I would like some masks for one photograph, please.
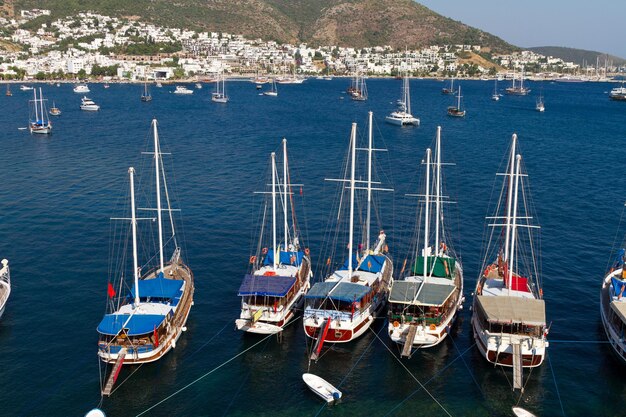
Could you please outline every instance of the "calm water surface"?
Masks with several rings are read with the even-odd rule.
[[[467,118],[450,120],[444,111],[455,99],[439,94],[443,83],[432,80],[412,80],[413,112],[423,121],[419,128],[399,128],[384,123],[384,116],[393,109],[402,84],[394,80],[369,80],[370,101],[355,104],[343,94],[348,80],[308,80],[302,85],[279,86],[278,98],[259,96],[252,83],[231,81],[227,87],[231,100],[226,106],[210,102],[210,86],[184,97],[171,94],[172,86],[152,89],[153,102],[140,103],[141,86],[113,85],[107,91],[95,83],[89,96],[103,107],[97,114],[79,111],[79,96],[67,85],[58,87],[43,85],[44,95],[63,109],[50,138],[35,137],[17,128],[26,126],[30,94],[14,88],[14,97],[1,96],[0,129],[0,256],[10,259],[14,289],[0,327],[0,415],[55,416],[82,415],[100,402],[96,327],[104,312],[109,255],[109,217],[114,216],[118,199],[124,194],[128,166],[139,167],[150,136],[150,119],[158,117],[164,149],[170,151],[174,173],[170,177],[184,221],[185,254],[196,276],[196,295],[187,330],[174,350],[158,363],[145,365],[120,385],[134,368],[124,369],[118,381],[118,390],[101,405],[109,416],[135,416],[261,340],[233,330],[240,309],[236,292],[247,265],[258,215],[256,191],[267,168],[269,152],[280,150],[281,137],[288,138],[294,179],[304,183],[305,216],[300,218],[314,261],[318,263],[335,190],[323,178],[340,176],[352,122],[358,122],[363,135],[368,110],[374,111],[376,144],[389,150],[379,161],[396,193],[383,197],[380,215],[398,271],[405,256],[412,209],[405,209],[405,193],[414,192],[421,177],[420,162],[439,125],[443,128],[444,156],[457,165],[446,169],[447,185],[458,203],[455,217],[448,220],[464,263],[467,302],[452,338],[399,364],[397,347],[388,340],[383,321],[357,341],[331,350],[310,370],[342,388],[345,397],[340,405],[326,409],[300,379],[308,367],[306,340],[299,320],[286,330],[280,342],[273,336],[147,413],[154,416],[255,415],[446,415],[433,396],[452,416],[507,416],[519,397],[510,390],[511,374],[488,365],[473,345],[469,321],[472,290],[480,267],[483,227],[495,177],[514,131],[518,133],[542,230],[542,270],[548,319],[551,323],[549,361],[532,372],[520,404],[539,415],[561,415],[560,395],[566,415],[625,415],[626,391],[623,379],[624,367],[605,344],[557,342],[563,340],[604,341],[598,311],[599,284],[612,248],[625,196],[623,147],[626,136],[626,105],[608,101],[609,84],[543,84],[546,113],[533,111],[540,84],[530,82],[531,95],[491,102],[492,82],[462,82]],[[427,394],[414,378],[426,384]]]

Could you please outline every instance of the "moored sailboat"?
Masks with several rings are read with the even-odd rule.
[[[519,85],[516,86],[516,76],[514,71],[512,81],[512,85],[505,90],[507,94],[512,95],[527,95],[531,90],[525,87],[524,86],[524,69],[522,66],[522,72],[521,70]]]
[[[372,136],[372,113],[369,111],[369,146],[362,149],[368,151],[368,172],[366,181],[356,180],[356,123],[352,124],[350,147],[350,174],[348,179],[333,180],[341,183],[342,201],[344,191],[349,189],[348,240],[348,258],[342,266],[333,271],[330,256],[326,264],[330,273],[323,282],[315,283],[305,298],[305,309],[303,315],[303,324],[306,335],[316,341],[310,358],[317,359],[325,342],[336,343],[349,342],[363,335],[381,313],[387,298],[388,288],[392,280],[393,264],[387,253],[386,234],[381,230],[375,242],[371,244],[370,231],[372,191],[393,191],[371,185],[379,182],[372,182],[372,159],[374,150]],[[355,195],[357,190],[365,190],[367,194],[367,212],[364,225],[363,243],[358,245],[356,251],[354,243]]]
[[[410,88],[408,74],[403,77],[402,99],[398,100],[398,109],[384,119],[389,123],[402,126],[407,125],[414,125],[419,126],[420,120],[412,115],[411,111]]]
[[[155,212],[158,231],[158,248],[150,260],[159,263],[144,274],[138,260],[138,220],[156,220],[153,218],[137,218],[136,211],[134,179],[135,173],[133,167],[129,168],[131,217],[117,220],[130,220],[132,239],[132,269],[133,281],[131,290],[127,292],[124,278],[128,269],[125,251],[126,238],[122,244],[124,249],[120,250],[121,260],[112,262],[116,267],[109,279],[107,291],[108,299],[106,313],[97,328],[99,336],[98,347],[98,355],[103,363],[114,365],[101,392],[109,396],[122,365],[148,363],[159,359],[173,348],[183,331],[193,302],[194,284],[192,270],[182,261],[181,252],[174,229],[173,210],[171,206],[163,167],[156,120],[153,120],[155,176],[156,208],[139,209]],[[164,243],[164,223],[162,217],[163,211],[170,215],[169,225],[171,237]],[[171,258],[166,262],[164,253],[168,245],[173,247]],[[163,190],[166,201],[166,208],[162,207],[161,194]]]
[[[613,350],[622,361],[626,362],[626,341],[623,336],[626,331],[626,270],[625,266],[626,254],[626,250],[622,248],[619,251],[611,268],[605,276],[602,282],[600,297],[600,311],[603,328]]]
[[[545,309],[536,252],[537,244],[534,231],[540,227],[532,224],[533,214],[527,203],[529,199],[525,178],[526,174],[522,172],[522,159],[516,148],[517,137],[514,133],[507,170],[494,217],[487,218],[492,231],[488,234],[488,241],[483,259],[482,272],[478,279],[473,302],[473,313],[471,321],[477,348],[488,361],[497,365],[512,367],[519,373],[523,368],[538,367],[543,361],[548,347]],[[504,229],[502,233],[496,233],[495,229]],[[503,209],[504,215],[498,214]]]
[[[263,247],[263,232],[261,236],[255,254],[249,258],[253,271],[245,276],[237,294],[243,299],[240,318],[235,321],[237,329],[251,333],[270,334],[281,332],[285,325],[294,318],[297,309],[301,306],[304,296],[310,288],[310,279],[312,275],[309,248],[302,249],[300,242],[301,237],[295,215],[292,187],[289,173],[287,153],[287,141],[283,138],[283,178],[281,186],[277,171],[275,153],[271,153],[271,166],[272,176],[270,197],[272,218],[271,239],[271,248]],[[279,243],[277,199],[282,203],[282,217],[283,241]]]
[[[461,88],[459,85],[458,90],[457,101],[457,105],[455,106],[449,106],[447,109],[447,113],[449,116],[456,117],[463,117],[466,115],[466,111],[461,109]]]
[[[60,109],[56,106],[54,100],[51,108],[50,109],[49,114],[55,116],[60,116],[62,113]]]
[[[424,201],[423,217],[420,221],[421,225],[416,230],[415,241],[412,246],[410,256],[406,258],[411,260],[407,275],[401,280],[394,280],[389,293],[388,330],[390,338],[395,342],[404,346],[402,356],[410,356],[413,348],[426,348],[434,346],[444,340],[462,307],[463,297],[463,273],[461,261],[452,248],[452,243],[444,223],[444,203],[451,203],[442,193],[443,189],[441,170],[441,127],[437,128],[434,162],[431,158],[431,148],[427,149],[425,164],[426,169],[424,193],[417,196]],[[423,230],[423,245],[420,249],[418,231]],[[435,176],[431,183],[431,172]],[[434,213],[430,210],[434,204]]]
[[[500,99],[500,94],[498,93],[497,84],[498,81],[497,76],[494,80],[494,91],[491,97],[493,101],[499,101]]]
[[[147,102],[152,101],[152,97],[148,89],[147,81],[145,79],[144,82],[144,89],[142,94],[140,98],[142,102]]]
[[[452,95],[455,93],[454,84],[454,77],[452,77],[450,81],[450,85],[451,86],[442,88],[442,94],[451,95]]]
[[[31,133],[38,134],[50,134],[52,130],[52,125],[47,113],[45,106],[46,101],[43,97],[41,88],[39,88],[39,98],[37,95],[37,90],[33,88],[34,98],[30,102],[32,106],[29,123],[29,129]]]
[[[220,71],[216,84],[216,91],[212,93],[211,98],[212,101],[218,103],[227,103],[229,99],[225,92],[225,79],[223,71]]]
[[[352,100],[359,101],[366,101],[368,97],[367,87],[366,85],[365,78],[361,73],[357,72],[354,83],[354,88],[349,92],[351,96]]]
[[[272,79],[271,82],[271,89],[272,90],[263,92],[263,95],[267,96],[271,96],[274,97],[278,96],[278,93],[275,79]]]

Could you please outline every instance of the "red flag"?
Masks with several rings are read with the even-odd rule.
[[[115,290],[111,283],[109,282],[108,284],[107,293],[109,297],[110,298],[114,298],[116,294]]]
[[[155,347],[158,347],[159,344],[158,339],[158,335],[157,330],[155,325],[153,334],[154,338],[154,343]]]

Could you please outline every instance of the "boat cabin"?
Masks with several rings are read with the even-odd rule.
[[[503,333],[507,334],[526,335],[534,337],[541,337],[546,326],[545,307],[545,301],[532,298],[526,298],[514,296],[507,296],[501,295],[496,297],[483,295],[476,295],[476,301],[474,313],[481,327],[490,333],[495,334],[499,334]]]

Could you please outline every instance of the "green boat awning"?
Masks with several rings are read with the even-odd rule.
[[[427,306],[442,306],[454,292],[456,288],[452,283],[448,284],[429,282],[424,283],[415,281],[394,281],[390,292],[389,301],[393,303],[411,304],[415,304]],[[417,300],[415,298],[417,293]]]
[[[445,278],[451,278],[455,272],[456,264],[456,259],[448,257],[444,257],[428,256],[428,262],[427,267],[430,272],[432,269],[432,274],[428,274],[431,276]],[[424,257],[420,255],[417,259],[413,267],[413,273],[417,275],[423,275],[424,271]]]

